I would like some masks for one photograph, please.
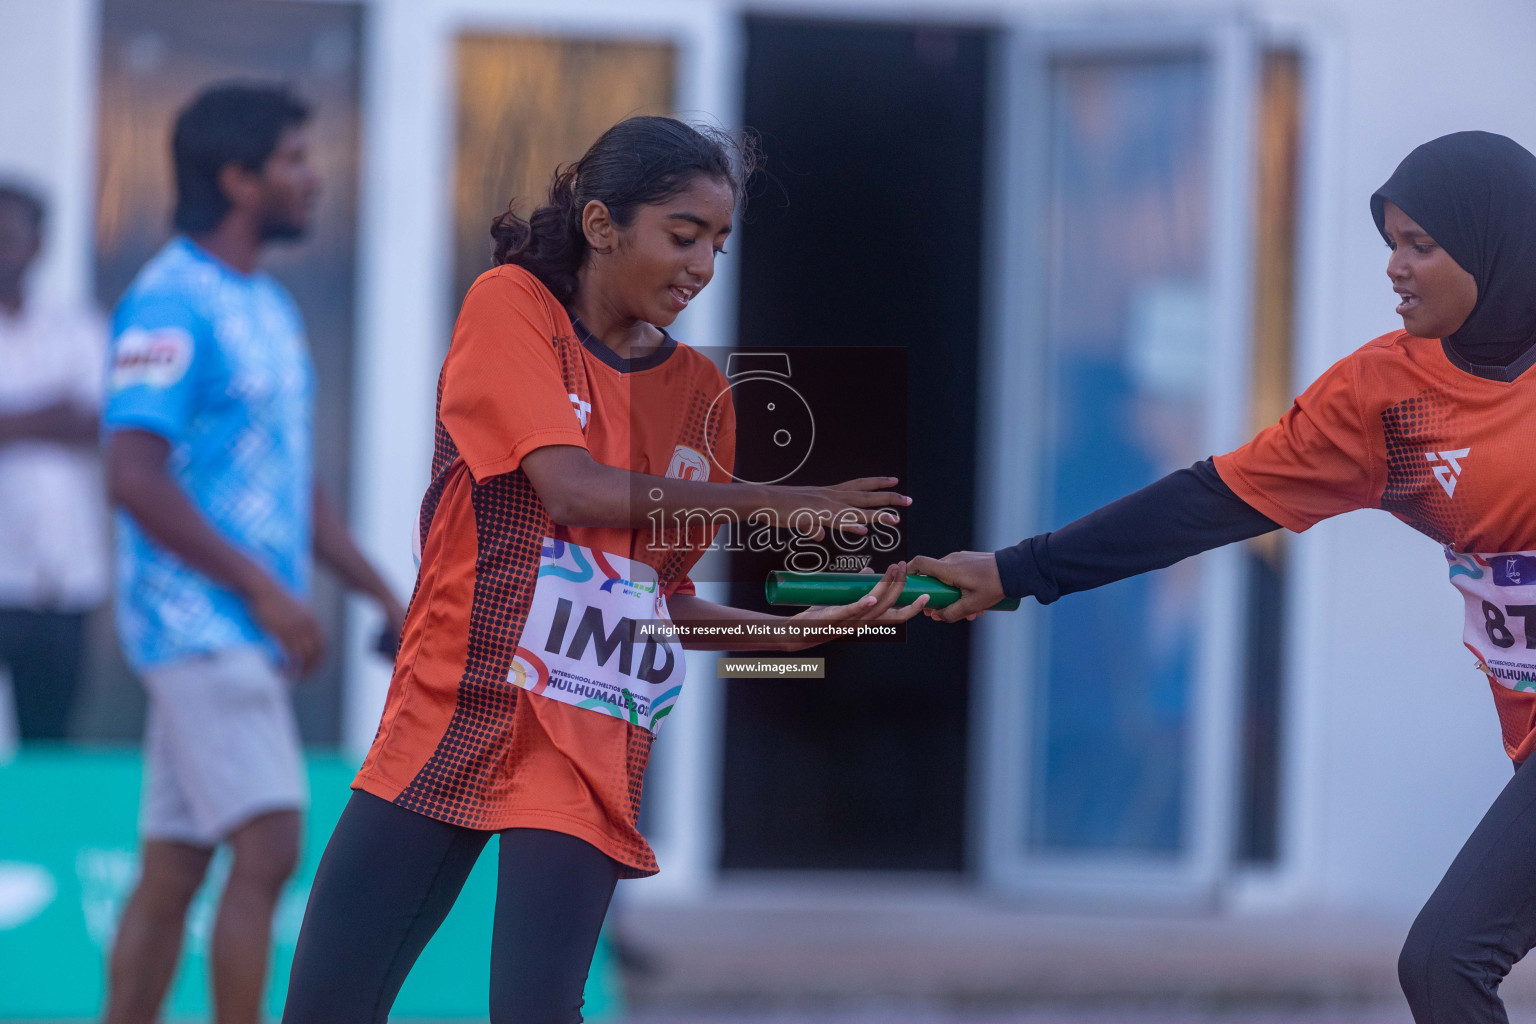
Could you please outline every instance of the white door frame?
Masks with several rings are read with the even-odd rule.
[[[519,0],[374,0],[367,12],[356,357],[352,527],[400,594],[409,593],[416,575],[410,542],[430,466],[435,385],[452,316],[451,271],[454,44],[460,32],[488,32],[671,42],[677,49],[676,103],[681,116],[739,124],[739,14],[727,5],[679,0]],[[723,695],[712,655],[689,652],[687,694],[665,728],[648,789],[656,803],[652,841],[664,869],[655,882],[633,888],[637,898],[693,896],[711,884],[718,860],[720,745],[723,728]],[[389,681],[389,669],[368,650],[380,620],[366,602],[349,602],[343,734],[347,750],[360,755],[372,741]],[[702,347],[734,346],[735,272],[726,260],[711,285],[680,319],[679,335]],[[699,583],[699,596],[723,601],[724,584]]]
[[[989,318],[983,352],[982,439],[978,479],[985,482],[977,533],[986,549],[1000,547],[1057,524],[1041,522],[1040,465],[1025,453],[1040,451],[1045,432],[1044,395],[1028,388],[1047,379],[1046,353],[1039,344],[1045,293],[1043,201],[1048,182],[1048,92],[1051,59],[1197,52],[1208,56],[1213,75],[1210,279],[1213,297],[1211,383],[1205,446],[1212,453],[1230,449],[1246,438],[1249,379],[1253,121],[1257,78],[1255,34],[1244,21],[1214,18],[1149,22],[1032,22],[1016,26],[999,46],[991,204],[996,234],[989,242]],[[1234,821],[1244,593],[1239,550],[1225,549],[1202,556],[1202,631],[1191,700],[1192,741],[1184,855],[1163,863],[1137,855],[1047,855],[1029,852],[1024,844],[1034,683],[1040,616],[1028,606],[1018,614],[987,616],[975,632],[978,697],[973,732],[973,810],[975,860],[985,882],[1001,891],[1034,897],[1193,905],[1214,899],[1229,866]]]

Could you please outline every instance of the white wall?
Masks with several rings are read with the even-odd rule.
[[[40,191],[50,206],[45,247],[33,280],[38,295],[63,300],[86,298],[90,289],[93,192],[95,179],[92,147],[95,127],[96,7],[94,0],[0,0],[0,153],[0,178],[16,178]]]

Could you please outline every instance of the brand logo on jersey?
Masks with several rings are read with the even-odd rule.
[[[160,388],[168,387],[180,381],[190,366],[193,354],[193,340],[189,332],[179,327],[170,327],[147,330],[135,327],[124,331],[114,346],[110,380],[111,389],[118,390],[138,385]]]
[[[668,478],[687,480],[709,481],[709,461],[703,454],[686,446],[679,445],[675,449],[665,475]]]
[[[567,395],[572,404],[581,428],[585,430],[587,426],[592,407],[590,402],[583,401],[577,394],[572,393]]]
[[[1448,451],[1430,451],[1422,453],[1431,465],[1431,470],[1449,497],[1453,497],[1462,469],[1459,461],[1470,455],[1470,447],[1461,449]]]

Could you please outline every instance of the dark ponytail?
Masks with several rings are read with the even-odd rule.
[[[516,200],[492,222],[491,235],[495,243],[493,263],[519,265],[536,276],[562,304],[569,304],[577,286],[577,274],[589,248],[581,224],[581,213],[590,201],[603,201],[616,225],[628,226],[640,206],[664,202],[686,188],[700,174],[729,186],[740,208],[744,200],[743,186],[757,163],[757,146],[750,134],[738,139],[718,128],[696,127],[668,117],[644,116],[623,120],[603,133],[577,163],[558,168],[552,180],[547,201],[525,219],[516,213]]]

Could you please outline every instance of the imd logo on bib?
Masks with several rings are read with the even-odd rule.
[[[640,633],[639,623],[671,620],[654,570],[646,564],[554,538],[545,538],[533,601],[508,678],[514,684],[548,698],[616,717],[651,730],[670,712],[681,690],[685,669],[682,649],[678,641]]]

